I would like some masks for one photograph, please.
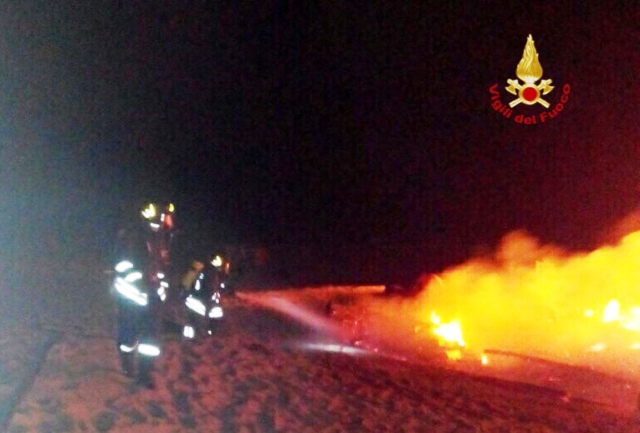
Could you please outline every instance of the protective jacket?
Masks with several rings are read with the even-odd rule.
[[[120,231],[116,250],[115,278],[113,286],[118,306],[118,326],[117,345],[125,375],[132,375],[135,368],[135,360],[138,359],[138,380],[147,381],[152,361],[161,354],[160,341],[161,303],[166,297],[168,286],[166,274],[168,263],[168,240],[164,233],[158,233],[148,230],[143,226],[134,226]]]

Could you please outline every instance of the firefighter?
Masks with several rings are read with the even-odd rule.
[[[172,232],[174,207],[170,204],[165,205],[149,204],[142,209],[139,220],[134,224],[120,230],[118,236],[115,270],[116,274],[113,286],[117,301],[118,313],[118,324],[117,347],[123,373],[130,377],[135,377],[139,384],[153,388],[151,373],[154,361],[160,354],[160,322],[161,303],[166,299],[168,287],[169,246]]]
[[[222,294],[227,292],[228,279],[230,267],[230,263],[220,255],[216,254],[211,257],[209,264],[208,271],[205,275],[205,282],[208,288],[207,317],[207,333],[212,336],[218,320],[222,319],[224,315],[224,311],[222,305]]]
[[[221,319],[224,315],[222,304],[221,294],[225,288],[225,283],[229,268],[229,264],[219,255],[213,255],[207,263],[195,261],[182,279],[184,306],[184,317],[183,336],[187,339],[193,339],[205,328],[208,335],[212,335],[215,327],[216,321]]]

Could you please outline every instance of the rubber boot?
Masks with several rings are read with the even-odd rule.
[[[135,353],[132,352],[130,353],[120,351],[119,354],[120,360],[121,370],[124,375],[128,377],[133,377],[135,373],[134,359]]]
[[[154,357],[146,356],[140,356],[138,363],[138,374],[137,383],[142,386],[148,389],[153,389],[155,386],[151,374],[153,365]]]

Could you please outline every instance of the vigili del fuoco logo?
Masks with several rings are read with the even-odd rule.
[[[518,64],[516,70],[517,79],[507,79],[505,90],[516,97],[507,103],[502,101],[498,82],[489,88],[492,101],[491,105],[493,109],[508,119],[520,124],[531,125],[545,123],[556,117],[564,108],[569,99],[571,89],[569,84],[565,84],[559,93],[552,84],[552,79],[543,79],[543,70],[539,60],[532,36],[528,35],[522,58]],[[526,105],[540,109],[536,112],[525,111],[520,108]],[[550,99],[554,103],[553,108]]]

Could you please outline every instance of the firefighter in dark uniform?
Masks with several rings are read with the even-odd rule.
[[[221,296],[224,291],[230,264],[219,255],[214,255],[205,263],[194,261],[191,267],[183,277],[181,283],[183,289],[184,309],[184,317],[183,336],[187,339],[194,339],[198,334],[206,329],[207,335],[212,335],[218,320],[222,319],[224,315]]]
[[[173,205],[169,204],[165,205],[149,204],[141,212],[141,218],[137,223],[122,229],[118,233],[117,253],[115,270],[116,275],[113,287],[116,296],[118,309],[118,324],[117,347],[123,373],[130,377],[136,377],[139,384],[153,388],[151,373],[154,361],[161,353],[160,341],[161,335],[161,304],[166,299],[168,288],[169,245],[173,228]]]

